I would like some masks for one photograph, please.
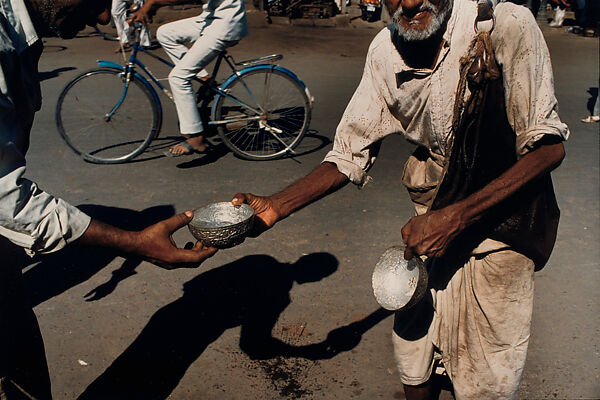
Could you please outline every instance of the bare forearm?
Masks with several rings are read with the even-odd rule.
[[[105,247],[114,249],[124,253],[135,253],[138,246],[138,232],[125,231],[115,227],[96,220],[92,220],[88,228],[83,235],[78,241],[78,243],[85,245]]]
[[[454,205],[462,211],[462,216],[461,221],[464,226],[468,226],[480,219],[498,204],[515,194],[528,183],[550,172],[560,165],[565,155],[564,148],[562,143],[545,145],[527,154],[512,167],[496,179],[491,182],[483,188],[461,201]]]
[[[293,212],[328,194],[337,190],[349,182],[348,178],[338,170],[336,165],[325,161],[305,177],[295,182],[282,191],[271,196],[271,198],[279,212],[281,218],[285,218]]]
[[[564,157],[564,148],[562,143],[544,145],[528,154],[521,159],[512,167],[500,176],[475,193],[462,200],[444,208],[436,210],[411,218],[407,224],[402,228],[402,238],[406,245],[405,258],[409,259],[415,255],[425,255],[429,257],[442,257],[453,240],[468,227],[489,213],[493,212],[494,207],[514,195],[527,184],[555,169],[561,162]]]

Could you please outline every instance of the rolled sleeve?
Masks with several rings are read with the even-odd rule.
[[[516,153],[521,156],[536,148],[536,143],[547,135],[553,135],[565,141],[570,134],[567,125],[562,122],[558,115],[558,103],[555,96],[553,77],[550,55],[541,31],[531,13],[525,8],[509,3],[500,3],[496,10],[498,26],[492,36],[496,44],[495,53],[503,72],[507,117],[516,134]]]
[[[348,177],[351,182],[362,187],[372,180],[366,173],[375,162],[380,145],[380,141],[386,136],[399,130],[399,123],[393,116],[384,97],[385,85],[382,79],[377,78],[379,70],[383,67],[372,64],[372,47],[368,53],[362,78],[346,109],[336,130],[333,148],[326,156],[323,162],[335,163],[339,171]]]
[[[33,182],[24,178],[25,168],[24,160],[14,144],[10,143],[3,143],[0,152],[0,163],[2,172],[0,176],[0,234],[16,244],[24,248],[29,254],[38,253],[47,253],[61,249],[67,244],[81,237],[88,227],[91,220],[89,216],[73,206],[43,191]]]

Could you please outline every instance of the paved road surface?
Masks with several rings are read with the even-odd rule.
[[[55,399],[66,399],[128,387],[138,395],[124,398],[219,399],[395,399],[404,398],[391,354],[391,316],[379,310],[370,290],[370,275],[378,257],[386,248],[400,242],[399,229],[414,212],[399,181],[403,163],[412,148],[400,138],[388,138],[372,173],[374,183],[361,191],[350,186],[279,223],[276,228],[236,248],[220,252],[196,270],[165,271],[150,264],[94,252],[70,251],[35,259],[24,272],[45,339]],[[54,126],[54,109],[59,90],[78,72],[93,67],[95,58],[119,60],[112,51],[115,44],[87,34],[70,41],[49,39],[40,65],[44,104],[33,129],[28,175],[46,189],[107,220],[131,227],[212,202],[229,200],[239,190],[269,195],[310,171],[325,155],[338,120],[359,80],[367,47],[378,28],[355,22],[344,28],[265,25],[261,15],[250,11],[251,35],[230,51],[239,60],[278,52],[286,55],[281,64],[293,70],[307,83],[316,99],[310,135],[302,144],[303,156],[271,162],[246,162],[227,153],[216,159],[160,157],[160,150],[145,154],[140,162],[102,167],[82,162],[62,143]],[[588,88],[598,86],[598,39],[577,37],[540,21],[552,54],[561,116],[572,128],[566,159],[554,176],[562,217],[557,245],[548,266],[536,275],[536,297],[530,351],[518,398],[599,398],[599,243],[598,126],[578,122],[587,115]],[[334,329],[351,324],[363,334],[357,338],[342,328],[329,336],[343,351],[331,359],[314,344],[323,342]],[[177,134],[173,106],[163,97],[166,118],[161,138]],[[159,14],[159,22],[197,10],[174,11]],[[192,239],[184,228],[175,238],[182,243]],[[151,70],[166,76],[166,70],[149,60]],[[169,139],[156,142],[164,147]]]

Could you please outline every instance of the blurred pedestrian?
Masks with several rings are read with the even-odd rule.
[[[562,27],[565,19],[566,13],[567,8],[571,6],[571,2],[568,0],[550,0],[553,5],[554,10],[554,14],[553,19],[549,24],[549,26],[557,28]]]
[[[131,28],[127,21],[127,12],[131,4],[131,0],[112,0],[111,14],[117,30],[120,42],[120,46],[116,49],[116,53],[122,50],[126,51],[130,51],[132,46],[131,41]],[[151,43],[151,37],[148,28],[144,25],[140,32],[140,45],[146,47],[150,47]],[[133,5],[139,7],[143,6],[145,0],[133,0]]]

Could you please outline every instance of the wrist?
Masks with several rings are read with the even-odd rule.
[[[269,197],[270,205],[278,220],[284,219],[290,215],[294,210],[289,206],[289,202],[286,202],[284,198],[280,194],[276,194]]]

